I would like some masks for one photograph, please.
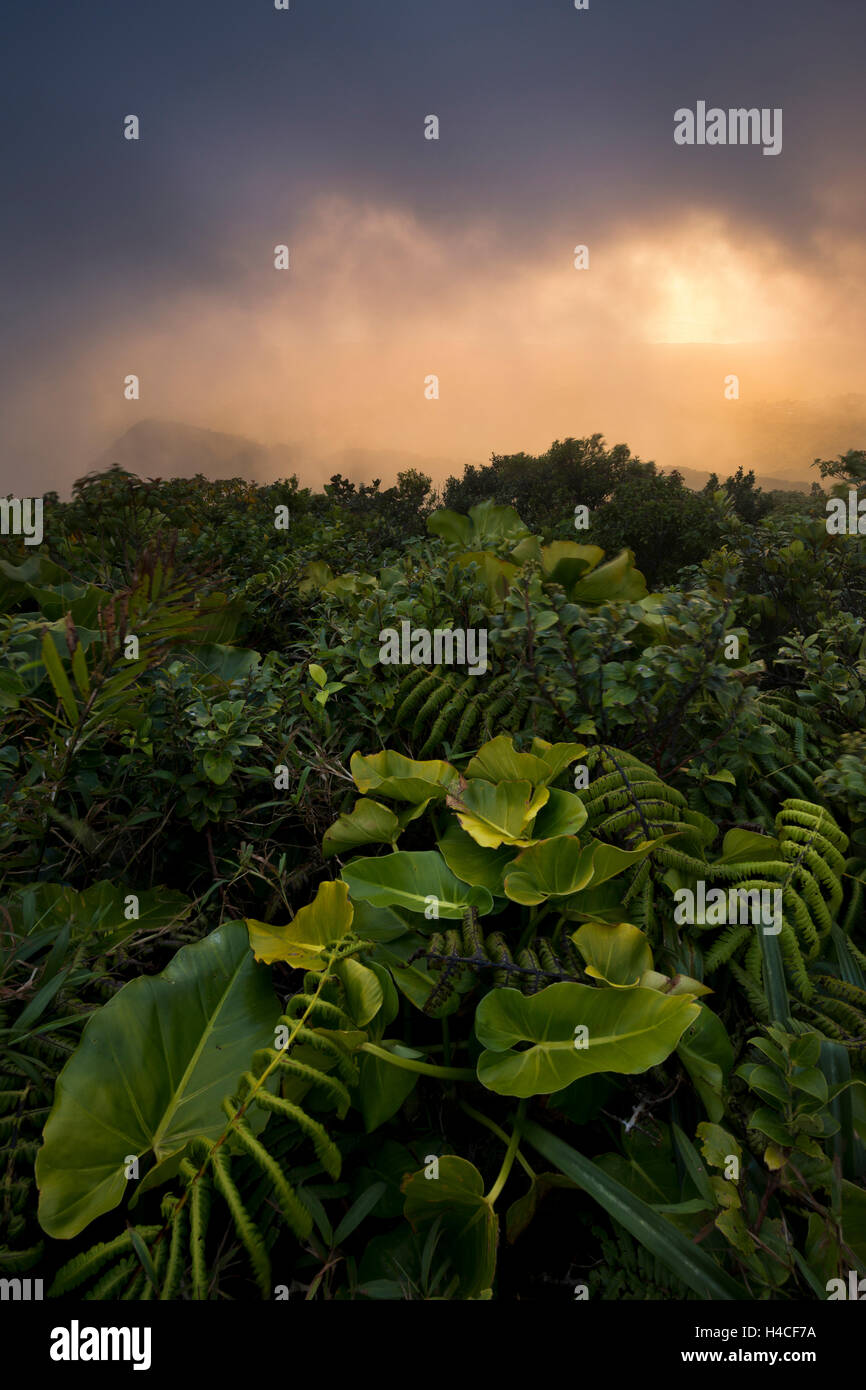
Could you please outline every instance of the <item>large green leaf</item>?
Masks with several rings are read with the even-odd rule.
[[[441,538],[451,544],[466,546],[471,543],[473,530],[472,523],[469,517],[449,509],[442,508],[432,513],[427,519],[426,523],[428,532]]]
[[[581,544],[568,541],[555,541],[541,548],[540,557],[543,571],[547,579],[566,588],[575,583],[590,570],[594,569],[604,559],[604,551],[598,546]]]
[[[532,841],[528,828],[538,811],[548,800],[550,793],[545,786],[534,788],[530,782],[524,780],[494,784],[480,778],[475,778],[449,792],[447,805],[457,812],[457,817],[464,830],[480,845],[494,849],[503,844],[528,844]]]
[[[563,836],[541,841],[525,850],[517,857],[504,879],[507,897],[524,905],[535,905],[552,896],[566,896],[586,887],[593,878],[593,856],[597,842],[581,845],[575,837]]]
[[[493,610],[500,608],[509,591],[511,584],[519,573],[519,568],[489,551],[481,550],[474,550],[456,555],[454,564],[463,569],[477,567],[486,587],[484,596],[487,606]]]
[[[531,829],[532,839],[537,841],[564,836],[574,835],[582,829],[587,819],[586,807],[580,797],[571,792],[550,788],[547,802],[535,816]]]
[[[334,967],[334,972],[340,980],[345,990],[348,1011],[359,1028],[365,1028],[376,1016],[384,1003],[384,988],[376,972],[368,966],[353,958],[348,958],[338,962]]]
[[[631,852],[594,840],[583,847],[573,836],[558,836],[551,839],[542,840],[526,849],[518,857],[505,877],[505,890],[508,897],[524,905],[535,905],[552,896],[568,896],[590,886],[597,886],[616,875],[651,852],[654,844],[647,842]]]
[[[642,573],[634,567],[634,554],[629,550],[623,550],[617,556],[596,568],[590,573],[575,583],[568,597],[575,603],[634,602],[645,597],[647,593],[646,581]]]
[[[327,962],[326,947],[349,933],[353,920],[353,908],[348,899],[348,886],[341,881],[326,881],[320,884],[313,902],[301,908],[290,923],[280,926],[263,923],[253,919],[246,919],[250,944],[257,960],[270,964],[283,961],[296,968],[321,972]]]
[[[504,781],[527,781],[533,783],[546,783],[550,778],[550,768],[540,757],[516,751],[511,737],[503,734],[484,744],[466,766],[464,775],[467,779],[480,778],[493,783]]]
[[[495,896],[504,897],[504,874],[514,860],[516,852],[514,846],[504,845],[497,849],[484,848],[456,823],[452,823],[438,842],[438,847],[451,871],[461,880],[472,885],[484,887]]]
[[[587,975],[617,987],[631,987],[637,985],[645,972],[651,970],[653,962],[651,946],[645,934],[632,924],[624,922],[608,925],[596,922],[588,922],[571,936],[586,962]]]
[[[161,974],[129,982],[88,1021],[79,1046],[60,1073],[36,1164],[40,1225],[54,1238],[69,1238],[121,1202],[128,1185],[123,1168],[129,1156],[141,1157],[152,1152],[158,1165],[165,1164],[197,1136],[216,1138],[225,1126],[222,1098],[231,1094],[255,1051],[273,1043],[273,1029],[280,1010],[270,984],[270,972],[253,961],[243,923],[230,921],[200,942],[183,947]]]
[[[457,878],[437,851],[397,851],[388,855],[353,860],[343,868],[342,875],[353,898],[360,898],[380,907],[398,907],[423,915],[429,914],[429,920],[440,918],[461,919],[465,909],[473,905],[482,916],[491,910],[493,902],[491,893],[485,887],[471,886]]]
[[[584,756],[586,752],[585,745],[572,742],[559,743],[551,744],[540,738],[534,738],[531,747],[532,754],[546,764],[548,771],[547,782],[553,781],[569,766],[579,758]]]
[[[371,843],[395,843],[400,832],[400,824],[396,815],[388,808],[371,799],[362,798],[356,801],[352,811],[341,814],[336,822],[326,832],[323,839],[323,854],[325,858]]]
[[[557,1092],[579,1078],[599,1072],[640,1073],[663,1061],[675,1048],[686,1027],[697,1017],[698,1007],[689,996],[667,997],[653,990],[636,987],[630,990],[602,989],[563,981],[528,997],[510,988],[492,991],[483,998],[476,1011],[475,1030],[484,1050],[477,1063],[479,1081],[498,1094],[526,1097]],[[528,1050],[515,1051],[515,1047],[531,1044]]]
[[[599,1170],[597,1166],[566,1143],[530,1120],[520,1126],[524,1137],[545,1158],[576,1183],[649,1251],[657,1257],[702,1299],[749,1300],[748,1292],[720,1269],[707,1253],[613,1178]]]
[[[404,1183],[406,1217],[414,1229],[422,1229],[438,1219],[441,1223],[445,1248],[460,1279],[459,1296],[464,1299],[477,1297],[482,1291],[491,1287],[495,1271],[498,1220],[492,1206],[485,1197],[483,1180],[477,1169],[465,1159],[444,1154],[438,1161],[438,1176],[426,1178],[424,1170],[413,1174]]]
[[[492,499],[488,499],[471,507],[467,516],[445,508],[433,512],[427,519],[427,529],[432,534],[440,537],[450,544],[482,546],[486,544],[497,545],[500,541],[527,536],[528,529],[512,506],[496,504]]]
[[[365,901],[357,899],[353,902],[354,914],[352,926],[354,934],[362,940],[376,943],[392,941],[414,930],[411,924],[412,918],[406,919],[391,908],[376,907]]]
[[[782,857],[779,841],[774,837],[737,828],[733,828],[725,834],[721,856],[713,862],[726,865],[742,862],[769,861],[779,861]]]
[[[459,774],[449,763],[440,760],[414,761],[391,749],[366,757],[356,752],[351,758],[350,771],[361,793],[374,792],[379,795],[413,803],[425,802],[435,797],[444,797],[449,787],[459,780]]]
[[[474,539],[483,543],[496,543],[502,540],[518,539],[529,534],[529,529],[512,506],[497,503],[491,499],[487,499],[469,508],[468,515],[473,527]]]

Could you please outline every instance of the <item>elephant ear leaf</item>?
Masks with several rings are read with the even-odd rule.
[[[266,924],[253,919],[246,919],[250,944],[256,959],[268,964],[283,961],[295,968],[321,972],[327,964],[326,947],[347,934],[352,926],[354,914],[347,885],[339,881],[325,881],[319,885],[315,899],[298,911],[291,922],[282,926]]]
[[[621,873],[629,866],[647,856],[658,842],[644,841],[632,852],[594,840],[584,846],[572,835],[561,835],[537,841],[519,855],[504,878],[506,896],[524,905],[535,905],[552,896],[571,896],[591,886],[595,888]],[[554,793],[566,797],[567,793]]]
[[[415,1230],[427,1230],[434,1221],[440,1220],[445,1249],[459,1278],[459,1297],[465,1299],[476,1298],[492,1286],[495,1269],[498,1232],[498,1219],[490,1202],[485,1196],[482,1176],[470,1162],[457,1156],[445,1155],[438,1159],[438,1176],[428,1180],[424,1169],[404,1179],[405,1215]]]
[[[545,783],[550,777],[550,768],[540,757],[516,751],[511,737],[503,734],[484,744],[466,766],[464,775],[466,779],[480,778],[493,783],[508,781],[528,781],[532,783]]]
[[[469,517],[449,509],[439,509],[427,518],[427,529],[430,534],[438,536],[451,544],[457,544],[463,546],[469,545],[473,532],[473,525]]]
[[[575,983],[557,983],[529,997],[509,988],[492,991],[479,1003],[475,1019],[476,1035],[484,1048],[477,1065],[478,1078],[484,1086],[498,1094],[523,1098],[560,1091],[579,1078],[600,1072],[641,1073],[668,1057],[700,1010],[689,996],[667,996],[639,986],[629,989],[599,989]]]
[[[353,860],[343,868],[343,878],[353,898],[366,901],[377,907],[400,908],[416,914],[426,915],[429,907],[435,901],[437,917],[460,920],[468,907],[477,907],[480,916],[490,912],[494,902],[491,893],[483,886],[472,886],[457,878],[438,851],[397,851],[388,855]]]
[[[183,947],[160,975],[132,980],[88,1020],[80,1044],[58,1076],[53,1104],[36,1162],[40,1225],[51,1237],[68,1239],[120,1203],[128,1186],[125,1171],[128,1160],[152,1153],[158,1165],[168,1165],[194,1137],[218,1137],[226,1123],[221,1100],[232,1093],[255,1051],[273,1043],[273,1027],[281,1010],[270,985],[270,971],[254,962],[243,923],[229,921],[202,941]]]
[[[529,844],[529,836],[527,828],[537,813],[548,801],[550,794],[546,786],[535,787],[527,780],[492,783],[480,778],[475,778],[450,791],[446,804],[457,813],[457,818],[464,830],[479,844],[486,848],[497,849],[503,844]]]
[[[357,752],[352,755],[350,769],[356,785],[362,793],[373,792],[377,795],[415,804],[426,803],[431,799],[444,797],[449,787],[459,779],[459,774],[451,765],[441,760],[414,761],[393,750],[385,751],[366,757]]]
[[[397,815],[371,798],[362,798],[356,801],[352,811],[343,813],[325,834],[323,841],[323,854],[325,858],[369,844],[394,843],[400,832],[400,825]]]
[[[637,985],[645,974],[652,969],[653,961],[651,948],[646,934],[630,923],[605,924],[597,922],[588,922],[571,936],[586,962],[586,973],[615,987],[628,988]]]

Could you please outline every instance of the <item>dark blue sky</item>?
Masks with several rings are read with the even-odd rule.
[[[718,210],[747,237],[771,236],[782,256],[817,254],[823,237],[862,234],[863,192],[847,201],[837,189],[864,187],[866,4],[858,0],[596,0],[582,13],[565,0],[291,0],[290,12],[276,12],[269,0],[95,0],[6,2],[0,63],[3,191],[0,237],[3,315],[0,363],[6,377],[24,383],[50,351],[66,362],[112,324],[134,324],[144,305],[181,293],[245,295],[248,244],[256,237],[292,240],[316,199],[326,195],[402,209],[438,238],[483,219],[489,226],[481,256],[499,255],[504,266],[532,257],[577,226],[585,242],[669,223],[698,209]],[[783,107],[785,149],[776,160],[750,149],[682,150],[672,141],[673,111],[702,99],[721,106]],[[433,111],[442,121],[438,145],[419,139],[423,117]],[[122,139],[122,119],[131,111],[142,119],[138,144]]]
[[[221,255],[223,235],[250,196],[258,213],[299,205],[322,188],[397,200],[436,224],[494,208],[505,239],[524,242],[548,216],[578,209],[591,229],[633,206],[635,215],[673,201],[720,200],[801,243],[810,237],[818,169],[864,174],[866,7],[861,0],[591,0],[589,12],[575,12],[569,0],[295,0],[289,12],[276,12],[266,0],[88,0],[84,3],[7,4],[0,66],[4,129],[2,254],[14,301],[27,286],[30,311],[51,293],[124,274],[133,257],[138,274],[167,282],[231,275]],[[727,105],[784,107],[785,148],[779,160],[741,159],[738,151],[718,151],[711,164],[674,149],[670,136],[674,109],[701,97]],[[433,160],[418,142],[419,114],[439,113],[443,132]],[[129,111],[140,115],[143,139],[134,147],[121,138],[121,119]]]

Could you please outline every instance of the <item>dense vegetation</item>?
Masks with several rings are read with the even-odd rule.
[[[69,502],[48,496],[42,546],[4,537],[0,574],[0,1276],[42,1276],[51,1296],[140,1299],[828,1298],[835,1279],[866,1275],[866,945],[862,909],[866,846],[866,537],[828,533],[824,493],[764,495],[743,471],[698,493],[599,438],[559,441],[542,457],[497,457],[435,493],[428,479],[408,471],[388,490],[334,478],[321,494],[282,482],[141,481],[117,468],[80,480]],[[382,662],[382,632],[486,632],[486,669]],[[680,903],[714,898],[780,903],[772,928]],[[854,451],[819,468],[844,493],[866,479],[866,455]]]

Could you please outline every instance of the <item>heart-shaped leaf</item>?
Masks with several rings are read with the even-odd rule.
[[[643,598],[648,594],[644,575],[634,567],[634,554],[629,550],[623,550],[616,557],[600,565],[574,585],[569,596],[573,603],[634,602]]]
[[[449,787],[459,780],[459,774],[449,763],[440,760],[414,761],[391,749],[366,757],[356,752],[351,758],[350,769],[356,784],[362,793],[371,792],[397,800],[418,803],[445,796]]]
[[[494,896],[504,897],[504,873],[514,860],[516,852],[514,846],[504,845],[497,849],[484,848],[456,823],[452,823],[437,844],[450,870],[460,879],[469,884],[486,888]]]
[[[384,999],[384,989],[377,975],[371,968],[352,958],[347,958],[337,963],[334,968],[334,972],[341,981],[345,990],[349,1013],[360,1028],[365,1028],[374,1018],[382,1006]]]
[[[584,756],[587,751],[585,745],[572,742],[567,742],[551,744],[540,738],[534,738],[531,747],[532,754],[544,762],[548,769],[547,782],[553,781],[569,766],[579,758]]]
[[[432,513],[427,519],[426,523],[428,532],[443,539],[448,543],[465,546],[470,544],[473,532],[472,522],[468,516],[443,508]]]
[[[498,1220],[492,1206],[485,1197],[483,1179],[477,1169],[467,1160],[451,1155],[444,1155],[438,1159],[438,1176],[425,1177],[426,1170],[412,1174],[402,1185],[405,1196],[405,1216],[415,1230],[423,1229],[438,1219],[441,1223],[444,1250],[449,1256],[460,1279],[459,1296],[464,1299],[476,1297],[492,1285],[495,1268]]]
[[[341,881],[327,881],[320,884],[314,902],[300,909],[293,920],[284,926],[269,925],[252,919],[246,919],[251,947],[257,959],[268,964],[283,960],[293,967],[320,972],[327,963],[326,946],[340,939],[349,932],[353,919],[353,908],[348,899],[348,886]]]
[[[597,842],[593,841],[583,847],[575,837],[555,837],[538,843],[520,853],[505,878],[505,890],[508,897],[525,905],[535,905],[552,896],[566,896],[586,887],[593,878],[593,856]]]
[[[581,798],[567,791],[550,788],[548,800],[536,815],[531,828],[532,839],[536,841],[563,836],[573,836],[582,829],[587,819],[586,808]]]
[[[87,1021],[79,1046],[61,1071],[36,1164],[40,1224],[51,1237],[68,1239],[121,1202],[128,1185],[124,1170],[128,1157],[153,1153],[158,1164],[167,1164],[194,1137],[218,1137],[226,1123],[221,1100],[232,1092],[255,1051],[272,1044],[279,1006],[270,984],[270,972],[253,961],[242,922],[227,922],[203,940],[182,948],[160,975],[132,980]]]
[[[323,854],[325,858],[371,843],[394,843],[400,832],[400,824],[394,812],[371,799],[363,798],[357,800],[352,811],[341,814],[338,819],[325,834],[323,841]]]
[[[566,588],[575,583],[590,570],[594,569],[604,559],[604,550],[597,546],[565,541],[555,541],[542,547],[540,556],[543,571],[547,579]]]
[[[505,878],[505,890],[508,897],[525,905],[535,905],[552,896],[566,896],[591,886],[595,887],[616,875],[651,852],[654,843],[649,842],[630,852],[594,840],[582,847],[574,837],[562,836],[538,842],[519,855]]]
[[[587,974],[616,987],[629,988],[639,984],[644,973],[652,968],[653,960],[651,946],[645,934],[633,924],[622,922],[612,926],[590,921],[571,936],[586,962]]]
[[[683,1032],[697,1015],[699,1007],[687,996],[671,998],[639,987],[629,990],[600,989],[563,981],[528,997],[510,988],[491,991],[482,1000],[476,1012],[475,1031],[484,1048],[477,1065],[479,1081],[498,1094],[522,1097],[555,1093],[580,1078],[598,1072],[640,1073],[663,1061],[674,1050]],[[528,1050],[514,1051],[515,1046],[532,1043]]]
[[[493,906],[492,894],[485,887],[471,886],[457,878],[437,851],[397,851],[385,856],[355,859],[343,868],[342,875],[353,898],[359,898],[379,907],[400,907],[434,920],[438,918],[461,919],[466,908],[474,906],[483,917]]]
[[[547,765],[541,758],[529,753],[522,753],[515,750],[512,737],[503,734],[484,744],[466,766],[464,776],[468,779],[480,778],[493,783],[508,781],[527,781],[535,784],[544,783],[549,779],[550,771]]]
[[[546,787],[534,788],[529,781],[502,782],[496,785],[480,778],[475,778],[449,793],[446,804],[457,812],[457,817],[464,830],[482,846],[495,849],[504,844],[527,844],[531,841],[526,829],[539,810],[548,800],[550,793]]]

